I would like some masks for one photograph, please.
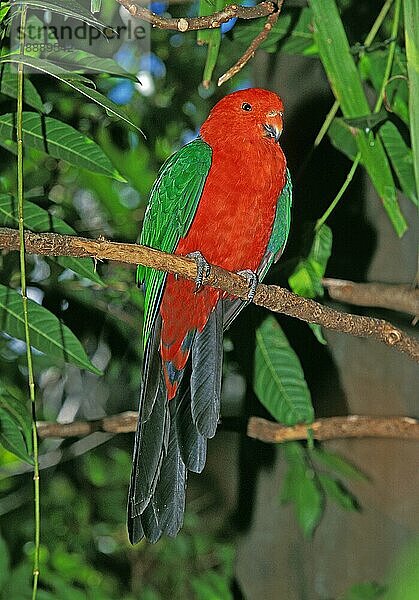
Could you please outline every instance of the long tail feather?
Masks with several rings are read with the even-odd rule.
[[[175,421],[180,449],[181,456],[184,463],[188,470],[197,473],[201,473],[205,465],[206,459],[207,439],[199,433],[192,417],[191,406],[190,373],[186,373],[179,390],[179,400],[175,416]]]
[[[169,401],[160,352],[161,319],[157,318],[147,346],[144,361],[143,384],[140,399],[140,413],[135,439],[133,464],[129,494],[128,525],[130,541],[134,544],[144,537],[154,543],[164,534],[175,537],[183,523],[187,470],[201,472],[205,464],[207,439],[215,434],[219,418],[222,369],[222,303],[219,302],[202,330],[194,335],[188,363],[182,371],[176,396]]]
[[[215,434],[218,423],[220,408],[220,404],[223,354],[222,349],[223,322],[222,315],[222,303],[218,302],[216,307],[210,315],[204,328],[196,334],[192,347],[192,371],[190,383],[191,389],[191,404],[192,418],[200,434],[207,438],[212,438]]]

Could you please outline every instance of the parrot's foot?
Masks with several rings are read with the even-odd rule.
[[[200,251],[194,251],[196,252],[189,253],[186,257],[194,259],[197,269],[197,275],[195,281],[195,288],[194,293],[198,292],[202,286],[204,277],[208,277],[211,271],[211,267],[204,257]]]
[[[259,278],[256,272],[249,269],[245,270],[239,271],[236,273],[246,278],[249,284],[249,290],[247,300],[247,304],[251,303],[254,299],[257,287],[259,283]]]

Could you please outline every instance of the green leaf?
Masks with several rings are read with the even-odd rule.
[[[409,102],[410,130],[416,186],[417,193],[419,193],[419,3],[415,0],[405,0],[403,5],[404,11],[405,39],[407,62],[407,67],[409,82]]]
[[[57,159],[64,160],[75,166],[121,180],[121,177],[98,145],[91,139],[65,123],[49,117],[42,117],[37,113],[23,112],[23,141],[26,146],[38,149]],[[17,154],[17,146],[15,140],[15,124],[16,116],[13,112],[5,115],[0,115],[0,145]]]
[[[83,6],[74,0],[67,0],[64,2],[55,2],[52,0],[14,0],[14,6],[18,6],[21,5],[44,10],[49,10],[65,16],[74,18],[82,21],[92,26],[102,30],[107,28],[107,25],[97,19]]]
[[[369,114],[369,106],[362,85],[359,73],[354,62],[346,35],[335,0],[310,0],[310,5],[313,11],[315,27],[314,36],[318,46],[320,56],[334,94],[338,100],[345,118],[351,118]],[[397,199],[396,191],[389,163],[380,139],[358,130],[355,137],[358,148],[361,153],[362,163],[366,169],[396,232],[401,237],[408,227],[401,212]]]
[[[42,99],[32,82],[26,77],[24,84],[24,102],[28,105],[34,108],[40,112],[44,112],[44,107]],[[17,98],[17,74],[9,71],[4,71],[1,77],[0,90],[1,93],[13,98]]]
[[[287,425],[291,425],[302,422],[309,423],[313,421],[314,415],[310,395],[298,357],[292,349],[284,333],[273,316],[268,316],[256,331],[256,345],[254,371],[254,386],[256,394],[261,402],[273,416],[278,421]]]
[[[24,201],[24,227],[35,232],[50,232],[59,233],[67,235],[76,235],[76,232],[62,220],[52,215],[46,210],[29,201]],[[95,270],[93,260],[89,258],[58,257],[55,259],[62,267],[70,269],[83,278],[87,278],[96,283],[103,286],[105,284]],[[18,213],[17,202],[15,198],[8,194],[0,194],[0,226],[7,227],[14,227],[18,226]]]
[[[396,46],[394,58],[390,78],[386,86],[386,104],[391,107],[391,111],[398,115],[409,126],[408,96],[407,73],[407,66],[406,55],[400,47]],[[388,50],[376,51],[362,54],[359,61],[359,66],[361,77],[365,80],[369,80],[378,94],[381,89],[382,83],[385,73],[388,56]]]
[[[372,113],[359,117],[351,118],[347,118],[343,119],[346,124],[351,127],[365,131],[367,133],[371,130],[373,130],[383,123],[388,120],[389,116],[386,110],[382,109],[377,113]]]
[[[320,483],[327,498],[329,498],[348,511],[358,511],[358,504],[356,499],[351,492],[344,487],[339,481],[328,475],[320,472],[317,476]]]
[[[61,363],[67,362],[88,370],[98,375],[103,374],[91,362],[81,344],[69,328],[60,322],[58,318],[45,308],[28,299],[29,328],[31,343],[33,347]],[[0,329],[11,336],[24,341],[25,339],[24,321],[21,295],[13,289],[0,285]]]
[[[4,6],[2,2],[2,6],[0,8],[0,24],[1,24],[10,9],[10,4],[3,3],[5,4]]]
[[[397,128],[393,123],[387,122],[380,128],[380,136],[393,168],[398,178],[402,190],[409,199],[418,207],[418,197],[416,189],[412,150],[407,146]]]
[[[357,145],[354,133],[343,119],[339,118],[334,118],[328,130],[328,135],[331,142],[334,147],[347,156],[350,160],[354,160],[358,151]]]
[[[43,59],[39,59],[35,57],[21,56],[17,54],[10,54],[0,58],[0,63],[11,63],[16,64],[21,63],[45,74],[52,76],[75,90],[100,106],[109,114],[114,116],[120,119],[144,135],[142,131],[133,123],[124,110],[120,108],[101,93],[82,84],[81,81],[89,82],[91,81],[75,73],[71,73],[55,64]]]
[[[309,298],[314,298],[318,296],[323,296],[323,292],[322,279],[324,276],[329,258],[331,254],[332,244],[332,230],[324,223],[315,234],[311,248],[307,257],[299,262],[294,271],[289,278],[289,284],[293,292],[301,296]]]
[[[129,73],[118,64],[117,62],[110,58],[105,58],[99,57],[93,54],[80,49],[75,49],[70,52],[63,50],[55,50],[52,52],[46,53],[45,58],[60,65],[76,70],[84,70],[91,72],[103,73],[116,76],[130,79],[138,83],[136,75]]]
[[[0,535],[0,591],[1,591],[10,574],[10,557],[7,545],[3,538]]]
[[[368,479],[365,474],[354,465],[340,455],[326,450],[322,448],[318,448],[314,447],[310,452],[312,458],[323,464],[333,471],[333,472],[342,477],[359,481],[367,481]]]
[[[28,454],[23,435],[15,421],[7,411],[0,407],[0,444],[9,451],[26,463],[33,464],[33,460],[29,454]]]
[[[91,0],[91,12],[94,13],[100,12],[101,7],[102,3],[102,0]]]
[[[288,466],[281,493],[281,502],[285,503],[292,502],[295,508],[297,520],[303,532],[306,537],[311,537],[322,516],[324,507],[323,496],[318,484],[315,472],[307,463],[305,456],[304,450],[300,444],[294,442],[283,444],[283,450]]]
[[[12,419],[23,435],[26,449],[28,454],[32,454],[32,419],[28,404],[18,389],[0,383],[0,409],[8,413],[11,419]]]
[[[339,600],[374,600],[378,598],[382,597],[385,591],[385,587],[378,584],[374,582],[370,582],[366,583],[356,584],[349,589]]]
[[[316,323],[308,323],[309,326],[317,340],[317,341],[323,345],[327,345],[327,341],[324,336],[323,333],[322,329],[320,325]]]

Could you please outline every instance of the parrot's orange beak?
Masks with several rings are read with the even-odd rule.
[[[269,123],[265,124],[264,123],[264,128],[267,135],[267,137],[271,137],[274,138],[275,142],[279,142],[280,137],[282,133],[282,128],[275,124]]]
[[[282,113],[277,111],[273,111],[267,114],[267,120],[263,127],[268,137],[272,137],[278,144],[283,128]]]

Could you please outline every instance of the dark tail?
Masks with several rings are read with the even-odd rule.
[[[198,473],[205,467],[207,439],[214,437],[219,419],[223,354],[222,337],[223,329],[222,302],[219,301],[202,331],[195,334],[192,342],[190,356],[175,397],[168,402],[165,382],[160,357],[160,343],[161,317],[157,318],[145,352],[138,424],[135,438],[132,470],[128,501],[128,529],[130,541],[133,545],[145,537],[151,542],[157,542],[162,535],[176,536],[183,523],[187,474],[188,470]]]

